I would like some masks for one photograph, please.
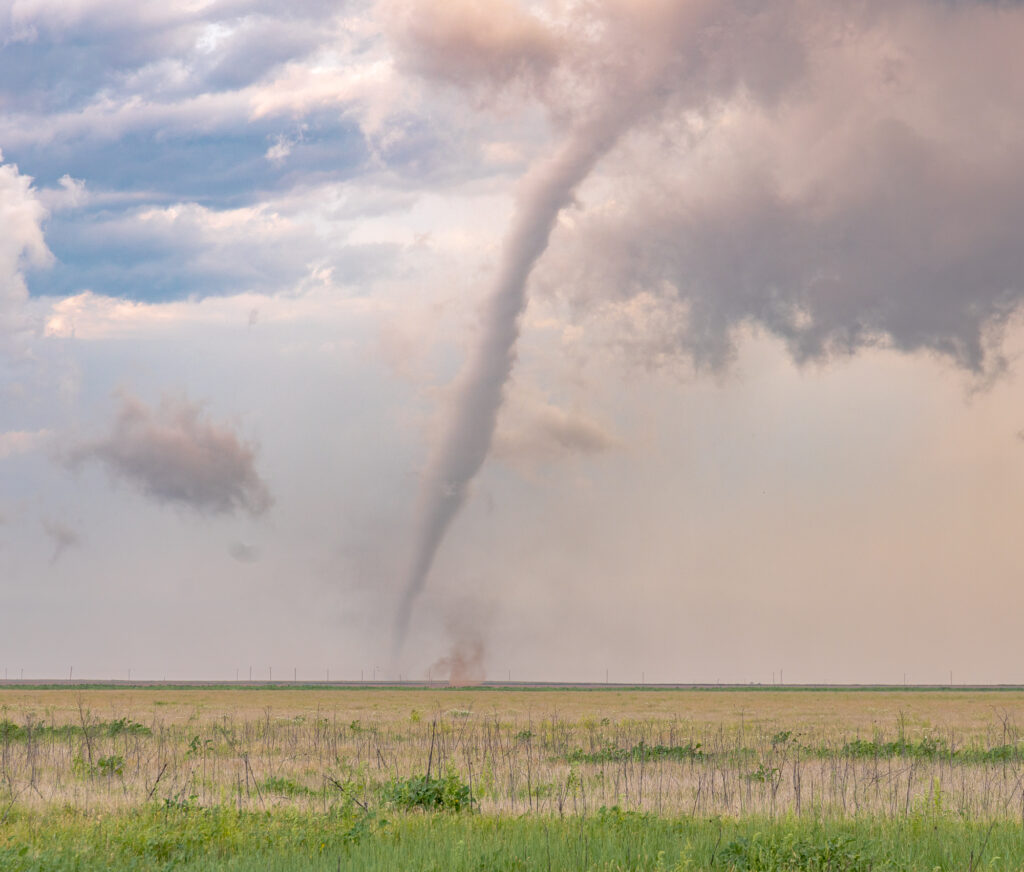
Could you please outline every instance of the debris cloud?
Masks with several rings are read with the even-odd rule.
[[[474,632],[460,634],[455,640],[449,653],[435,661],[430,668],[431,675],[447,676],[449,686],[456,687],[472,686],[481,684],[485,678],[484,660],[485,648],[481,634]]]

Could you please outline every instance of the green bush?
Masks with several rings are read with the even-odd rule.
[[[863,856],[850,837],[841,835],[816,839],[783,832],[766,834],[756,833],[749,837],[740,837],[729,842],[721,851],[720,858],[729,870],[737,872],[785,872],[860,872],[878,868],[874,863]]]
[[[393,779],[384,786],[382,795],[385,802],[401,809],[410,810],[418,808],[430,811],[459,812],[472,809],[475,803],[468,785],[464,784],[454,770],[449,769],[443,777],[434,777],[427,775],[414,776],[407,779]]]
[[[864,758],[878,757],[882,758],[899,757],[909,757],[923,759],[951,758],[955,756],[945,744],[939,740],[929,737],[924,737],[916,742],[907,740],[901,736],[897,739],[886,743],[876,739],[872,741],[855,739],[845,744],[841,752],[844,756]]]
[[[95,770],[97,774],[109,777],[116,775],[122,777],[124,770],[124,758],[120,755],[112,755],[99,758],[96,765]]]
[[[102,724],[98,724],[101,730],[111,737],[123,734],[148,736],[152,734],[152,730],[148,727],[138,722],[130,720],[126,718],[121,718]]]
[[[668,760],[698,760],[704,757],[700,742],[691,742],[684,745],[649,745],[642,741],[629,748],[608,747],[594,752],[586,752],[581,749],[575,749],[566,756],[569,763],[601,763],[608,762]]]

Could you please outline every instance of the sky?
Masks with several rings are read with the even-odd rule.
[[[990,0],[464,0],[124,2],[120,0],[2,0],[0,7],[0,665],[7,676],[171,679],[441,677],[459,664],[488,679],[652,682],[1023,682],[1024,381],[1024,5]]]

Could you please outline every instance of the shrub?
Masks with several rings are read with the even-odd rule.
[[[109,777],[116,775],[122,777],[124,770],[124,757],[116,754],[99,758],[96,765],[95,770],[97,774]]]
[[[414,776],[407,779],[393,779],[384,786],[383,795],[384,801],[401,809],[409,810],[420,808],[429,811],[440,811],[459,812],[472,809],[475,803],[468,785],[464,784],[454,770],[449,769],[443,777],[433,777],[429,775]]]
[[[123,734],[147,736],[152,735],[152,730],[148,727],[138,722],[124,718],[120,718],[99,726],[111,737]]]
[[[80,755],[76,755],[71,764],[71,770],[77,777],[85,779],[97,776],[111,777],[124,775],[124,757],[120,755],[112,755],[101,757],[94,763],[90,763]]]

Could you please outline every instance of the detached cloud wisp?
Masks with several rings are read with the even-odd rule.
[[[503,460],[528,464],[550,462],[573,456],[587,456],[601,454],[620,446],[616,437],[597,421],[575,410],[568,410],[540,401],[515,403],[510,397],[502,413],[494,438],[492,451],[494,456]]]
[[[51,519],[43,519],[41,523],[44,531],[54,544],[54,550],[50,561],[51,565],[55,564],[68,549],[81,545],[81,537],[72,527],[60,521]]]
[[[114,476],[129,482],[157,502],[185,507],[201,513],[230,514],[243,511],[255,516],[264,513],[272,503],[271,494],[255,468],[255,450],[238,436],[231,427],[207,420],[200,405],[191,403],[185,398],[163,398],[158,408],[152,409],[134,397],[124,395],[110,434],[100,439],[82,443],[73,448],[68,457],[69,465],[76,467],[90,461],[100,462]]]

